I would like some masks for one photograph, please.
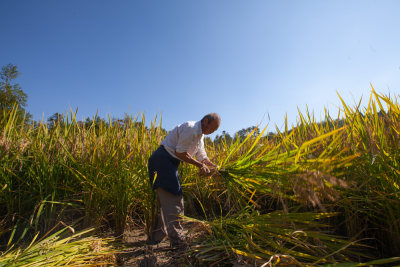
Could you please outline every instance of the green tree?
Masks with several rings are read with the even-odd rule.
[[[242,129],[237,132],[236,133],[235,135],[236,137],[241,139],[242,140],[246,138],[248,134],[250,134],[255,128],[256,130],[253,134],[254,136],[258,136],[260,133],[260,129],[255,126],[250,126],[252,127],[244,128]]]
[[[20,84],[13,82],[20,74],[16,66],[11,64],[7,65],[2,67],[0,74],[0,114],[4,114],[4,111],[7,112],[12,109],[15,104],[19,105],[19,111],[18,116],[24,116],[25,112],[25,108],[27,100],[27,95],[23,91],[19,85]],[[29,119],[31,117],[29,113],[27,113]]]
[[[223,141],[224,142],[229,146],[232,143],[233,139],[228,132],[224,131],[222,131],[222,135],[221,136],[217,135],[216,136],[214,139],[214,144],[218,146],[221,146]]]
[[[49,128],[53,128],[54,127],[58,124],[63,124],[64,122],[64,115],[57,112],[55,113],[47,119]]]

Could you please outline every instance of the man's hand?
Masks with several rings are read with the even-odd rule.
[[[182,153],[176,152],[177,157],[183,161],[194,165],[198,167],[200,171],[200,174],[205,176],[209,176],[216,172],[216,168],[217,166],[214,164],[208,159],[207,158],[200,162],[194,159],[188,152],[184,152]],[[213,169],[211,172],[211,168]]]
[[[200,174],[206,176],[210,175],[211,173],[211,172],[207,165],[206,164],[202,164],[202,166],[200,168]]]
[[[200,162],[206,165],[210,168],[210,167],[213,168],[217,168],[217,165],[212,162],[207,158],[206,158]]]

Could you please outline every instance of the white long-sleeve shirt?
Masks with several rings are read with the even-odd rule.
[[[201,121],[188,121],[177,126],[171,131],[170,131],[161,144],[162,144],[169,154],[178,159],[175,152],[182,153],[186,152],[193,157],[196,157],[199,162],[207,158],[207,155],[204,148],[204,134],[202,134]]]

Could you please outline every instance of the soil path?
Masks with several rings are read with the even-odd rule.
[[[164,241],[157,245],[151,246],[146,246],[146,236],[143,229],[133,229],[124,233],[123,240],[125,248],[118,256],[118,265],[126,267],[136,266],[143,267],[153,267],[158,266],[162,267],[173,266],[187,266],[189,261],[185,251],[181,251],[171,250],[169,242],[167,238]]]

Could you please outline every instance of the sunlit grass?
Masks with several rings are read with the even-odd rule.
[[[0,266],[108,266],[115,265],[116,261],[115,256],[116,250],[111,247],[112,239],[108,238],[88,237],[83,237],[94,229],[91,229],[77,233],[67,237],[62,237],[63,233],[73,228],[67,227],[59,231],[40,239],[38,237],[39,233],[37,233],[27,246],[17,248],[12,246],[0,256]]]
[[[332,118],[326,109],[324,122],[317,122],[310,112],[300,113],[297,124],[277,132],[275,136],[265,137],[266,129],[262,129],[258,136],[255,130],[244,139],[237,138],[231,143],[210,144],[206,149],[210,158],[219,164],[219,171],[211,177],[200,177],[197,168],[183,163],[179,170],[185,196],[186,214],[206,226],[208,233],[194,249],[197,260],[212,263],[228,262],[239,257],[251,260],[267,261],[278,255],[286,255],[292,262],[321,264],[352,261],[357,262],[400,254],[400,164],[400,107],[396,98],[379,94],[372,90],[367,107],[349,106],[343,101],[341,110],[336,118]],[[12,236],[23,236],[25,241],[40,237],[61,220],[69,224],[80,220],[78,228],[94,227],[99,231],[111,228],[116,235],[121,235],[128,223],[145,226],[145,233],[151,230],[156,202],[148,181],[147,160],[166,134],[157,118],[148,124],[143,114],[120,121],[93,119],[91,124],[78,122],[75,113],[71,112],[51,125],[44,122],[29,124],[16,120],[17,107],[0,117],[0,226],[1,250],[5,251],[13,245],[22,246],[25,242],[19,242]]]

